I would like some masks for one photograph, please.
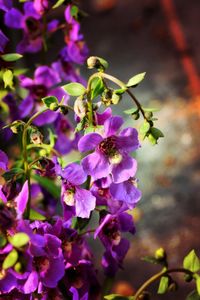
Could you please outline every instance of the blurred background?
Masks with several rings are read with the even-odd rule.
[[[154,115],[158,117],[157,126],[165,133],[165,138],[159,140],[159,144],[152,147],[148,141],[142,142],[142,147],[138,152],[138,170],[139,186],[143,193],[143,197],[134,213],[136,222],[137,230],[135,237],[131,239],[132,246],[125,261],[124,270],[119,272],[117,279],[118,283],[123,279],[136,289],[146,279],[160,269],[140,260],[141,256],[153,254],[154,250],[160,247],[164,247],[169,255],[169,260],[172,266],[181,265],[183,258],[193,247],[200,256],[200,144],[199,136],[200,126],[200,42],[198,29],[200,25],[200,0],[143,0],[139,1],[129,0],[83,0],[82,7],[89,15],[83,21],[82,30],[90,50],[90,54],[102,57],[109,61],[109,66],[108,72],[126,82],[132,76],[138,73],[147,72],[145,79],[134,91],[136,98],[146,107],[157,107],[161,110]],[[159,297],[154,294],[153,299],[185,299],[186,293],[192,289],[191,284],[187,285],[182,279],[180,290],[174,293]],[[118,108],[123,115],[123,110],[132,107],[132,101],[126,97]],[[141,124],[142,120],[135,121],[129,117],[126,124],[137,127]]]

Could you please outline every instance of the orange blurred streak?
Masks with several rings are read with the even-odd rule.
[[[168,22],[170,31],[171,34],[177,49],[180,53],[181,55],[181,60],[183,67],[184,70],[188,78],[190,88],[193,95],[194,96],[196,96],[200,94],[200,80],[198,75],[198,71],[192,58],[188,52],[187,54],[187,52],[189,48],[186,41],[181,24],[176,13],[176,10],[174,5],[173,0],[161,0],[161,4]]]

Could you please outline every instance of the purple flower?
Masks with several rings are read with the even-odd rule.
[[[82,165],[84,170],[87,174],[92,176],[95,180],[101,178],[106,177],[111,174],[114,183],[119,183],[127,180],[135,175],[137,167],[137,163],[135,159],[129,156],[128,153],[132,151],[137,149],[140,145],[138,139],[138,134],[135,128],[127,128],[123,130],[117,136],[117,133],[123,122],[122,118],[118,116],[114,116],[116,117],[111,117],[105,121],[104,126],[104,133],[101,135],[97,133],[91,133],[87,134],[80,139],[78,145],[79,151],[84,152],[90,151],[94,149],[96,150],[93,153],[86,156],[82,161]]]
[[[21,53],[28,52],[37,52],[41,49],[43,44],[42,37],[42,27],[41,18],[40,14],[37,13],[34,7],[32,2],[27,2],[25,3],[24,4],[24,14],[21,13],[18,9],[14,8],[9,9],[5,14],[5,24],[9,27],[17,29],[23,29],[24,33],[24,35],[22,41],[18,44],[17,51]]]
[[[34,7],[37,12],[42,15],[48,8],[49,6],[48,0],[34,0]]]
[[[129,178],[128,180],[120,183],[111,183],[110,188],[110,192],[114,199],[125,202],[127,205],[129,209],[133,209],[136,205],[137,203],[140,199],[142,195],[140,190],[135,186],[136,184],[136,180],[133,179],[135,178]]]
[[[28,200],[28,181],[26,181],[23,186],[21,191],[16,198],[15,201],[17,205],[16,209],[18,217],[18,219],[21,219],[23,215],[23,214],[25,211]]]
[[[62,88],[58,87],[53,88],[53,86],[57,84],[61,81],[58,74],[56,73],[50,68],[46,66],[39,66],[35,71],[34,75],[34,79],[29,78],[21,75],[21,86],[29,90],[29,95],[21,102],[20,107],[21,117],[23,118],[40,108],[41,104],[41,98],[51,95],[57,97],[59,101],[65,96],[65,101],[69,98]],[[41,126],[45,124],[54,122],[58,116],[58,112],[48,111],[37,118],[34,122],[36,125]]]
[[[12,0],[0,0],[0,9],[6,12],[12,8]]]
[[[109,215],[111,214],[106,215],[100,224],[95,233],[95,239],[98,235],[106,250],[102,259],[102,264],[105,270],[108,275],[113,276],[119,267],[122,267],[122,263],[125,256],[129,248],[129,241],[121,237],[121,232],[129,232],[133,234],[135,233],[135,229],[133,221],[132,216],[126,213],[121,213],[117,215]]]
[[[55,132],[57,136],[57,139],[55,145],[55,149],[59,151],[62,154],[66,154],[70,152],[72,149],[77,150],[77,146],[80,135],[78,133],[74,133],[74,130],[72,126],[66,117],[67,116],[60,115],[59,116],[56,120],[55,125]]]
[[[0,169],[3,169],[5,172],[8,168],[8,158],[6,154],[1,149],[0,151]]]
[[[0,30],[0,52],[4,52],[4,49],[9,39],[5,36],[3,32]]]
[[[85,182],[87,177],[81,166],[75,163],[71,163],[63,170],[61,175],[63,179],[61,197],[64,208],[64,214],[67,219],[69,211],[72,216],[73,214],[74,207],[76,216],[83,218],[89,218],[92,210],[94,210],[96,202],[96,199],[89,190],[84,189],[79,186]]]

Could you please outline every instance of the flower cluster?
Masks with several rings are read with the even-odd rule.
[[[69,1],[49,1],[45,0],[23,1],[17,5],[11,1],[0,1],[0,10],[3,15],[6,32],[0,31],[0,59],[2,63],[0,77],[2,87],[0,104],[2,113],[0,118],[1,138],[4,142],[0,154],[0,170],[2,175],[0,189],[0,295],[13,299],[51,299],[96,300],[102,298],[102,291],[91,245],[91,239],[97,240],[102,244],[101,264],[106,277],[114,277],[117,271],[123,267],[123,262],[130,246],[126,233],[135,234],[134,220],[130,212],[141,198],[141,192],[137,186],[137,161],[132,155],[140,146],[137,129],[125,126],[122,117],[113,114],[111,106],[119,103],[124,93],[143,79],[143,74],[133,77],[126,85],[114,77],[105,73],[108,64],[104,59],[97,57],[90,57],[87,62],[89,68],[95,68],[99,71],[91,75],[87,83],[80,76],[77,67],[85,62],[88,52],[80,27],[79,18],[81,11]],[[153,125],[152,114],[147,117],[141,106],[129,90],[129,92],[137,107],[136,111],[144,116],[143,137],[153,135],[156,142],[161,135]],[[6,52],[11,39],[6,37],[9,28],[20,31],[22,37],[13,53]],[[47,55],[51,49],[51,40],[56,34],[63,37],[63,43],[56,57],[51,60]],[[27,71],[15,68],[15,61],[26,57],[28,52],[35,66]],[[58,15],[63,7],[64,15],[57,19],[52,19],[53,13],[58,7]],[[110,88],[107,79],[119,85],[119,89]],[[70,96],[77,97],[72,105]]]

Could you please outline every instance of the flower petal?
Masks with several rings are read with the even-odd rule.
[[[79,151],[84,152],[86,152],[95,149],[99,143],[103,140],[102,136],[97,133],[90,133],[85,135],[79,140],[78,145],[78,147]]]
[[[138,133],[136,129],[134,128],[129,127],[129,128],[124,129],[116,139],[116,144],[117,148],[121,149],[125,151],[130,152],[135,150],[139,148],[140,146],[139,140],[138,137]]]
[[[23,287],[23,290],[24,294],[28,294],[32,293],[37,289],[38,283],[38,275],[36,271],[32,271],[28,277],[28,278],[25,283]]]
[[[106,177],[109,175],[110,171],[110,166],[108,161],[106,157],[100,153],[95,151],[94,153],[90,154],[87,156],[82,160],[82,164],[83,168],[86,173],[87,174],[92,176],[95,180],[101,178]]]
[[[26,208],[27,203],[28,199],[28,180],[26,180],[23,186],[21,191],[18,195],[15,200],[17,205],[17,210],[18,218],[20,219],[22,216]]]
[[[78,217],[85,218],[89,218],[90,216],[91,211],[94,210],[96,203],[96,199],[92,194],[90,191],[84,189],[78,188],[76,188],[75,196],[76,204],[75,203],[76,209],[76,214]]]
[[[86,181],[87,177],[87,176],[84,171],[82,166],[75,163],[72,163],[65,167],[62,173],[62,177],[74,185],[80,185],[84,183]]]
[[[112,167],[112,172],[113,182],[115,183],[119,183],[127,180],[135,175],[137,168],[137,161],[133,158],[127,155],[124,155],[122,161],[118,164],[113,164]]]
[[[5,17],[5,25],[7,25],[9,27],[18,29],[23,28],[22,19],[23,21],[23,16],[21,12],[18,9],[12,8],[6,12]]]
[[[0,151],[0,169],[3,169],[5,171],[9,168],[7,167],[8,165],[8,158],[5,152],[1,150]]]
[[[122,117],[118,116],[114,116],[112,117],[111,117],[105,121],[104,125],[105,137],[108,137],[116,134],[118,130],[119,130],[123,123],[123,121]]]

